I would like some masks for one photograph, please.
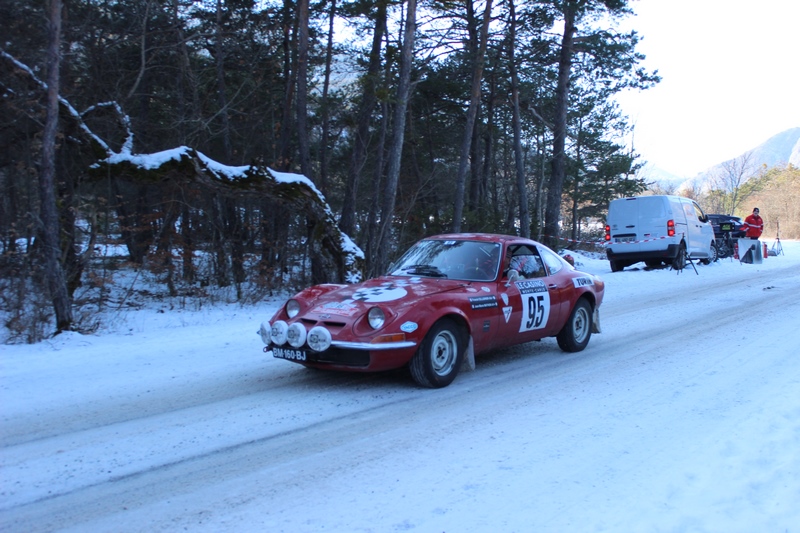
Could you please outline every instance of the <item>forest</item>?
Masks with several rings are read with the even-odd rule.
[[[232,299],[247,303],[273,291],[318,282],[345,282],[378,274],[415,240],[434,233],[474,231],[528,235],[554,247],[597,238],[609,200],[643,192],[648,186],[636,173],[642,162],[625,141],[631,127],[613,99],[622,90],[646,90],[660,81],[659,74],[642,69],[638,33],[618,31],[619,22],[634,13],[628,0],[400,0],[283,0],[45,0],[4,0],[1,6],[0,92],[0,143],[0,277],[4,326],[28,343],[60,331],[91,329],[91,312],[109,303],[108,278],[115,269],[131,268],[155,278],[167,297],[194,296],[212,288],[228,288]]]

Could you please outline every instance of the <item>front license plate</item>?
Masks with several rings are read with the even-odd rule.
[[[279,347],[273,347],[272,351],[275,358],[279,358],[296,361],[307,361],[307,356],[305,350],[295,349],[291,349]]]

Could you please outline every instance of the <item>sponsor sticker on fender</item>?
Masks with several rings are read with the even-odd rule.
[[[470,297],[469,299],[472,309],[483,309],[487,308],[498,307],[497,299],[493,296],[479,296],[477,297]]]
[[[586,277],[579,277],[577,278],[573,278],[573,281],[574,287],[579,288],[579,287],[590,286],[594,285],[594,281],[592,278]]]

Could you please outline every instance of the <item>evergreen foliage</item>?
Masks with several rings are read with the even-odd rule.
[[[638,35],[616,33],[613,21],[630,13],[627,0],[550,0],[517,4],[511,18],[511,0],[493,2],[484,47],[479,46],[485,3],[434,1],[417,5],[407,110],[397,119],[406,4],[383,1],[311,2],[305,19],[294,2],[242,0],[77,0],[66,3],[62,28],[61,97],[76,110],[85,126],[113,152],[151,153],[186,146],[226,165],[250,165],[306,174],[318,187],[350,236],[366,253],[365,271],[378,274],[383,263],[421,237],[459,227],[467,231],[520,233],[520,205],[531,208],[525,233],[537,238],[583,238],[602,217],[610,199],[640,192],[645,184],[633,177],[641,161],[623,143],[629,125],[611,100],[619,90],[648,88],[659,78],[639,68]],[[87,299],[78,288],[101,284],[94,244],[121,243],[129,262],[159,275],[169,295],[186,294],[208,285],[236,287],[236,299],[248,300],[248,292],[336,279],[316,258],[314,217],[277,198],[247,196],[164,175],[103,167],[103,174],[91,170],[104,153],[74,122],[60,121],[55,171],[63,265],[74,306]],[[43,79],[47,16],[44,3],[8,0],[0,6],[1,77],[0,230],[3,276],[49,294],[31,275],[41,263],[34,244],[43,231],[35,182],[39,179],[45,106],[44,92],[20,74],[18,63]],[[564,42],[558,30],[569,13],[575,26],[567,78],[558,78]],[[553,187],[553,149],[558,130],[563,133],[563,181]],[[394,139],[402,139],[396,190],[387,188]],[[459,164],[466,147],[469,155],[462,210],[457,204]],[[479,89],[473,134],[465,139],[469,104]],[[556,191],[561,210],[546,212],[547,197]],[[559,127],[558,102],[567,102],[566,122]],[[383,223],[391,230],[383,239],[376,238]],[[518,110],[519,131],[515,139],[514,104]],[[192,168],[177,166],[171,173],[192,173]],[[471,83],[480,64],[479,88]],[[403,136],[397,137],[396,126],[404,122]]]

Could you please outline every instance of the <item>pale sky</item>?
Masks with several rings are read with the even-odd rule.
[[[644,64],[649,70],[658,69],[663,81],[648,91],[624,94],[619,100],[635,127],[634,148],[650,164],[679,176],[690,177],[716,164],[737,156],[759,145],[774,135],[800,125],[800,0],[634,0],[629,4],[637,14],[626,23],[643,37],[637,49],[648,56]]]

